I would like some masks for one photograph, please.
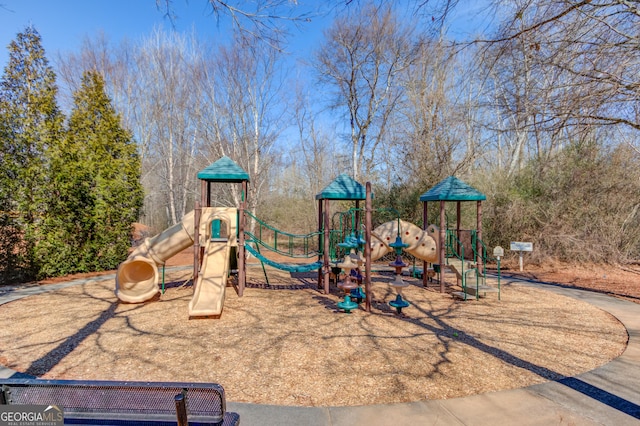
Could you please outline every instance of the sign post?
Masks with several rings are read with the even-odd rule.
[[[533,252],[533,242],[510,242],[510,250],[519,252],[519,269],[521,273],[523,270],[523,252]]]
[[[496,246],[493,251],[493,256],[496,257],[497,261],[497,271],[498,293],[498,300],[500,300],[500,276],[501,278],[500,269],[500,260],[504,255],[504,249],[500,246]]]

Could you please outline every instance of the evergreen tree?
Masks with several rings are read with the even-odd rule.
[[[131,241],[132,224],[138,219],[143,201],[143,191],[140,181],[140,160],[136,146],[129,132],[121,127],[119,115],[115,111],[105,91],[103,78],[97,72],[86,72],[83,76],[82,85],[74,95],[74,105],[69,121],[65,139],[53,156],[51,177],[54,189],[50,213],[46,225],[48,238],[40,253],[46,263],[41,271],[45,275],[59,275],[74,272],[94,271],[114,268],[126,257]]]
[[[46,214],[47,201],[49,197],[48,181],[49,149],[59,141],[63,119],[56,102],[57,87],[55,81],[56,77],[46,58],[39,33],[32,27],[28,27],[8,45],[9,61],[0,80],[0,133],[2,147],[2,156],[0,162],[0,177],[2,188],[0,199],[2,214],[0,218],[3,248],[0,269],[6,280],[33,278],[39,269],[39,260],[36,254],[36,247],[41,239],[40,226]]]
[[[15,272],[17,268],[18,257],[16,255],[20,240],[20,234],[16,228],[12,210],[13,208],[13,200],[12,193],[14,181],[8,172],[8,156],[6,153],[8,149],[9,132],[4,108],[0,108],[0,113],[0,282],[5,283],[10,282],[15,280]]]

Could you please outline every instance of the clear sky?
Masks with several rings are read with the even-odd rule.
[[[85,38],[94,38],[102,32],[111,43],[116,44],[126,38],[134,42],[150,35],[154,27],[161,26],[174,29],[179,32],[194,32],[200,39],[225,39],[229,34],[228,28],[229,18],[223,16],[219,25],[206,0],[172,0],[172,7],[177,19],[171,20],[162,11],[157,9],[155,0],[0,0],[0,74],[8,62],[7,46],[27,25],[33,25],[41,35],[47,57],[54,68],[58,55],[73,52],[78,52]],[[308,59],[311,53],[322,44],[323,36],[322,30],[330,26],[333,18],[329,15],[322,17],[314,17],[311,22],[304,23],[301,30],[293,30],[287,50],[292,53],[292,59]],[[478,19],[481,15],[487,16],[486,5],[492,0],[461,0],[451,23],[450,36],[464,38],[469,36],[470,32],[486,24],[492,18]],[[343,3],[324,0],[298,0],[298,14],[304,6],[311,7]],[[415,13],[413,0],[405,0],[411,5],[406,14]],[[296,134],[292,139],[298,139]]]
[[[60,53],[78,51],[85,37],[93,37],[102,32],[113,42],[117,43],[125,38],[135,41],[149,34],[154,27],[162,25],[184,33],[194,30],[199,37],[225,37],[225,31],[219,27],[206,0],[173,0],[172,5],[177,19],[170,21],[156,6],[156,0],[0,0],[0,66],[2,70],[8,61],[7,47],[17,34],[30,24],[36,28],[42,37],[47,56],[51,61]],[[482,15],[489,0],[462,0],[459,4],[449,34],[455,38],[469,36],[469,32],[479,29],[486,25],[490,18],[478,19]],[[303,24],[303,32],[295,32],[290,49],[295,54],[306,55],[322,41],[322,29],[330,25],[330,18],[315,17],[310,23]],[[299,5],[304,3],[315,5],[315,1],[326,0],[299,0]]]
[[[155,26],[164,26],[180,32],[190,32],[194,29],[199,38],[226,37],[225,31],[218,24],[206,0],[173,0],[173,10],[178,19],[172,21],[166,17],[162,11],[157,9],[155,0],[0,0],[0,66],[3,70],[8,58],[7,46],[26,26],[33,25],[41,35],[47,56],[51,62],[59,53],[78,51],[85,37],[93,37],[102,32],[115,44],[125,38],[135,41],[149,34]],[[329,23],[328,19],[315,18],[312,23],[305,23],[303,32],[296,32],[291,49],[309,51],[309,45],[318,45],[322,34],[321,29]]]
[[[8,57],[6,48],[19,32],[31,24],[37,29],[43,39],[43,44],[50,60],[60,52],[77,51],[85,37],[92,37],[102,32],[115,43],[125,38],[135,40],[149,34],[155,26],[163,25],[169,27],[173,24],[156,7],[155,0],[0,0],[0,64],[5,67]],[[215,37],[218,33],[215,18],[211,16],[206,1],[192,0],[188,1],[178,0],[174,2],[175,12],[178,17],[173,23],[177,31],[190,31],[193,25],[198,33],[210,33]]]

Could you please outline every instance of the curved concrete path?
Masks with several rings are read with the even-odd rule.
[[[544,289],[587,302],[614,315],[627,329],[629,336],[628,346],[622,355],[604,366],[577,376],[518,389],[495,392],[456,399],[424,401],[400,404],[346,407],[303,407],[275,406],[227,402],[227,410],[239,413],[242,426],[285,425],[332,426],[361,425],[365,426],[390,425],[471,425],[475,426],[514,425],[613,425],[617,426],[640,425],[640,305],[594,292],[573,289],[555,285],[504,278],[503,283],[522,283]],[[0,287],[0,304],[38,293],[87,282],[87,280],[78,280],[56,285],[38,286],[16,288]],[[8,377],[17,373],[0,366],[0,377]],[[94,278],[94,280],[113,279],[110,275]]]

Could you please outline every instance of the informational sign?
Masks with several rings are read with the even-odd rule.
[[[532,252],[533,250],[533,243],[531,242],[510,242],[510,249],[511,251]]]
[[[504,249],[500,246],[496,246],[493,251],[493,256],[499,259],[502,257],[504,257]]]
[[[510,251],[519,251],[519,269],[522,273],[523,269],[523,252],[533,252],[533,242],[510,242]]]

